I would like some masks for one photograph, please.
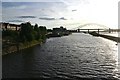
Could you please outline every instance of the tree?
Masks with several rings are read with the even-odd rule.
[[[45,39],[46,38],[47,30],[45,26],[40,26],[39,28],[41,36],[41,39]]]
[[[21,24],[20,37],[22,42],[29,41],[29,42],[33,40],[34,39],[33,30],[33,29],[30,23],[28,21],[27,23],[23,23]]]
[[[40,29],[39,29],[37,24],[35,24],[34,29],[34,36],[36,40],[39,40],[40,38]]]

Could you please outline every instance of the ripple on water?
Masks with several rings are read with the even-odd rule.
[[[116,72],[115,73],[116,65],[116,60],[114,56],[115,56],[116,49],[116,45],[111,44],[114,42],[110,41],[107,41],[98,37],[94,37],[87,34],[72,34],[72,35],[65,37],[55,38],[51,38],[46,41],[46,43],[41,46],[34,47],[26,50],[21,51],[24,53],[30,52],[29,53],[29,54],[22,55],[24,54],[15,54],[11,56],[5,57],[4,56],[3,62],[4,66],[3,64],[4,70],[3,68],[4,76],[5,77],[12,77],[16,76],[21,77],[20,75],[22,75],[22,77],[37,77],[48,78],[63,79],[82,80],[114,80],[114,77],[120,77],[120,73],[116,70]],[[8,65],[9,63],[9,67],[4,65]],[[10,65],[10,64],[14,64],[15,65]],[[10,75],[10,74],[14,74],[15,75]],[[25,74],[27,73],[28,75]]]

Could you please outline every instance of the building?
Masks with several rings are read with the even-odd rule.
[[[12,30],[16,31],[20,30],[21,26],[17,24],[4,23],[2,23],[4,22],[0,23],[0,28],[3,30]]]
[[[53,32],[52,33],[54,34],[61,35],[61,36],[65,34],[66,34],[67,30],[68,29],[64,28],[62,26],[59,28],[53,28]]]

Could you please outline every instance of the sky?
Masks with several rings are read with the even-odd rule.
[[[110,28],[118,28],[118,0],[43,0],[34,0],[34,2],[30,0],[26,0],[26,3],[25,0],[18,0],[16,3],[16,0],[4,0],[4,3],[2,0],[2,21],[5,22],[13,23],[18,24],[29,21],[33,24],[37,23],[39,25],[45,26],[49,29],[54,27],[58,27],[62,26],[67,28],[68,29],[72,29],[84,24],[92,23],[96,23],[99,24],[104,25]]]

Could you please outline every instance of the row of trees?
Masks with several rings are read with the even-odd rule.
[[[32,25],[28,22],[26,23],[22,23],[21,25],[21,29],[18,31],[6,30],[2,32],[3,38],[3,39],[8,40],[14,42],[12,41],[19,42],[29,42],[35,40],[40,40],[40,39],[44,40],[46,37],[47,30],[45,26],[38,26],[36,23],[34,26]]]
[[[40,26],[39,28],[37,24],[34,25],[36,26],[32,26],[29,22],[27,23],[22,23],[21,25],[21,29],[19,35],[20,33],[20,37],[22,42],[36,40],[43,39],[47,38],[46,37],[47,30],[45,26]]]

